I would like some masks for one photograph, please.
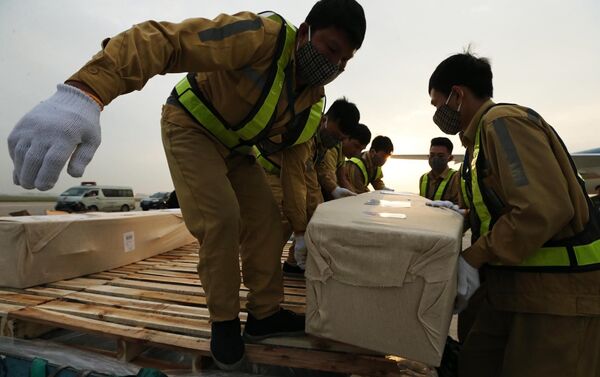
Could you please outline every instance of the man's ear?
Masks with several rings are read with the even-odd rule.
[[[321,127],[326,128],[327,128],[328,123],[328,119],[327,115],[323,115],[321,118],[320,123]]]
[[[462,103],[463,100],[465,95],[465,89],[463,86],[459,85],[454,85],[451,87],[451,91],[454,92],[456,96],[456,100],[460,103]]]
[[[308,34],[309,26],[306,22],[303,22],[298,29],[297,34],[297,38],[296,42],[298,46],[302,45],[307,42],[308,38]]]
[[[452,155],[451,154],[448,158],[448,162],[453,161],[454,160],[454,156]]]

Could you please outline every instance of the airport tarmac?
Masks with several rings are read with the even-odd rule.
[[[5,216],[9,216],[10,213],[19,211],[23,210],[27,210],[31,215],[45,215],[47,210],[54,210],[55,202],[43,202],[33,201],[31,202],[0,202],[0,217]],[[137,202],[135,211],[141,210]]]

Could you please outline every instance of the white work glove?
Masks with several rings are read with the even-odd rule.
[[[427,206],[429,206],[437,208],[447,208],[452,210],[464,216],[466,212],[464,209],[460,209],[460,207],[452,202],[451,201],[437,200],[434,200],[426,203]]]
[[[459,256],[458,263],[458,271],[457,275],[458,279],[457,290],[457,296],[455,300],[454,313],[459,313],[467,307],[469,299],[473,295],[480,285],[479,274],[478,270],[473,267],[461,256]]]
[[[54,95],[37,105],[19,121],[8,137],[8,144],[10,156],[14,164],[13,179],[14,183],[28,189],[36,188],[43,191],[51,189],[56,182],[65,164],[69,160],[67,172],[74,177],[81,177],[101,142],[101,135],[99,119],[101,109],[99,105],[82,91],[72,86],[59,84]]]
[[[344,197],[352,196],[356,196],[357,194],[350,190],[337,186],[331,193],[331,194],[334,199],[338,199]]]
[[[294,256],[298,267],[305,271],[306,260],[307,256],[307,250],[305,242],[303,235],[294,235],[295,244],[294,247]]]

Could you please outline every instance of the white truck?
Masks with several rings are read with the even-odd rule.
[[[60,195],[56,202],[55,209],[70,212],[95,211],[129,211],[135,209],[135,201],[132,187],[120,186],[97,185],[96,182],[82,182],[80,186],[71,187]]]

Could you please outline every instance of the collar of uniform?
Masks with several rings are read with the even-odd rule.
[[[450,168],[449,167],[445,167],[447,168],[439,175],[437,175],[431,170],[428,175],[429,175],[429,177],[435,180],[440,179],[445,179],[449,173]]]
[[[465,130],[462,136],[461,140],[464,146],[468,148],[473,146],[475,141],[475,135],[477,131],[478,126],[482,116],[489,108],[495,104],[491,99],[488,99],[478,110],[471,120],[468,126]]]
[[[369,151],[366,151],[365,153],[364,151],[361,157],[365,164],[365,166],[368,172],[370,173],[371,168],[373,167],[373,163]]]
[[[320,132],[322,125],[321,123],[318,128],[313,138],[314,142],[314,151],[315,149],[314,157],[313,159],[315,163],[319,163],[323,158],[327,150],[322,143],[321,138]]]

